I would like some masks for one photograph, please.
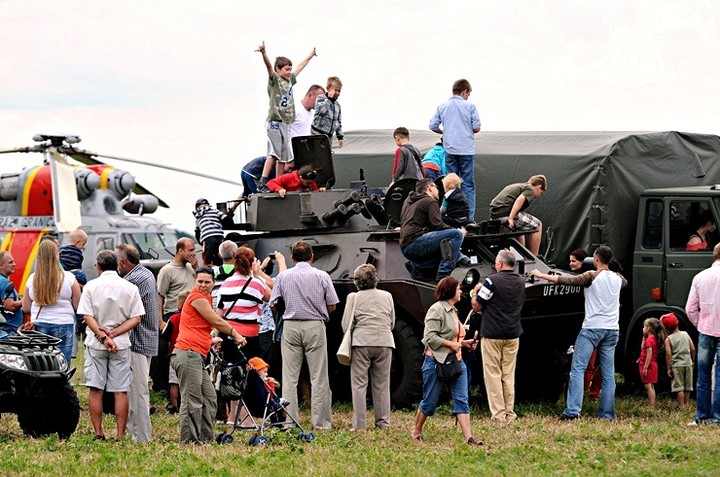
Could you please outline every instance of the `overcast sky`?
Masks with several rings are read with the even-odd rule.
[[[720,8],[712,1],[457,1],[402,1],[312,2],[303,0],[266,2],[234,1],[131,1],[0,0],[0,149],[29,145],[34,133],[69,132],[80,135],[89,150],[212,173],[237,180],[243,163],[265,153],[264,121],[267,113],[266,72],[256,48],[264,39],[269,56],[287,56],[297,65],[315,46],[318,54],[298,78],[295,103],[311,83],[324,83],[328,75],[338,75],[344,82],[341,100],[345,130],[404,126],[424,130],[437,104],[450,97],[452,81],[466,77],[474,87],[470,100],[479,107],[483,130],[675,130],[717,134],[720,105]],[[135,173],[139,182],[171,204],[174,209],[161,215],[186,228],[192,227],[191,209],[198,196],[217,202],[234,196],[240,189],[133,165],[112,163]],[[17,170],[20,164],[36,164],[40,158],[23,157],[22,161],[4,161],[1,172]],[[395,146],[388,137],[388,155]]]

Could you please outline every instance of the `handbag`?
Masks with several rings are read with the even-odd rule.
[[[354,321],[355,307],[357,299],[357,295],[354,295],[351,312],[351,322],[344,334],[339,348],[336,354],[339,362],[344,365],[350,365],[352,352],[352,334],[354,327]]]
[[[462,370],[460,362],[457,358],[456,353],[451,350],[446,357],[443,363],[436,362],[435,366],[437,378],[443,381],[451,381],[458,377],[462,374]],[[455,315],[455,322],[458,327],[458,337],[459,335],[459,321]]]

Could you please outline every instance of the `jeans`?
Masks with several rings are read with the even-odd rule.
[[[582,329],[576,339],[571,368],[570,380],[568,388],[566,409],[562,411],[564,415],[572,417],[579,415],[582,409],[584,386],[584,374],[593,351],[597,349],[602,376],[602,392],[600,396],[598,410],[598,417],[604,419],[615,419],[615,381],[614,356],[619,337],[619,331],[608,329]]]
[[[474,177],[474,155],[458,155],[446,153],[446,169],[447,173],[457,173],[462,179],[461,189],[464,193],[466,197],[469,209],[469,221],[475,221],[475,211],[476,197]]]
[[[245,171],[241,171],[241,177],[242,183],[244,187],[243,196],[245,198],[251,194],[255,194],[258,192],[257,187],[255,182],[255,178]]]
[[[69,366],[70,366],[73,345],[74,337],[74,324],[53,324],[41,322],[35,322],[35,330],[63,340],[57,346],[64,356]]]
[[[462,371],[461,375],[456,378],[452,381],[445,383],[437,378],[436,369],[436,361],[434,357],[426,355],[422,366],[423,384],[423,397],[419,405],[419,410],[428,416],[434,416],[444,383],[447,384],[453,401],[453,407],[452,412],[454,415],[461,414],[469,414],[467,374],[467,369],[465,364],[461,359],[460,364]]]
[[[698,373],[697,386],[697,408],[696,419],[714,422],[720,422],[720,366],[716,366],[715,373],[715,383],[716,381],[714,399],[712,395],[712,381],[711,376],[713,364],[717,363],[720,364],[720,337],[714,337],[700,333],[698,338],[697,359],[697,369]]]
[[[446,229],[438,231],[428,232],[422,235],[403,248],[402,252],[405,257],[412,262],[414,271],[420,273],[433,270],[438,267],[437,274],[439,278],[449,275],[454,268],[460,256],[460,250],[463,240],[463,236],[461,231],[457,229]],[[453,251],[452,260],[446,261],[441,259],[440,244],[445,239],[450,239]]]

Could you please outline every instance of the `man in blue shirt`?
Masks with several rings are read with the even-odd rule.
[[[443,136],[443,143],[446,156],[445,163],[447,172],[459,174],[463,181],[461,187],[468,201],[470,221],[475,221],[475,204],[476,200],[473,165],[474,167],[475,145],[474,134],[480,131],[480,119],[475,105],[467,101],[472,89],[469,82],[463,78],[454,82],[452,90],[453,95],[450,99],[439,106],[429,124],[429,129]],[[443,129],[439,128],[442,123]]]
[[[20,301],[17,292],[14,288],[9,289],[10,282],[8,277],[15,271],[16,265],[11,253],[3,250],[0,254],[0,295],[2,299],[2,309],[0,322],[0,334],[4,332],[10,335],[15,335],[18,329],[23,323],[23,314]]]

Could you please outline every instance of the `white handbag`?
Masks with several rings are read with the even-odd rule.
[[[357,299],[357,294],[353,295],[353,300],[351,312],[351,322],[344,334],[342,341],[336,354],[339,362],[344,365],[350,365],[352,350],[352,334],[354,326],[354,319],[355,307]]]

